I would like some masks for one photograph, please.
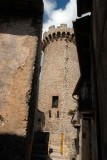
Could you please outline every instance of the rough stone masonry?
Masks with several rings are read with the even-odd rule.
[[[76,101],[72,98],[72,94],[79,76],[79,70],[77,54],[75,43],[75,39],[74,34],[72,29],[68,28],[66,24],[61,24],[59,27],[55,28],[55,26],[51,26],[48,31],[44,33],[43,38],[43,48],[44,56],[42,66],[40,82],[39,103],[39,108],[45,115],[45,125],[44,129],[45,133],[46,131],[50,133],[50,149],[54,146],[58,146],[59,148],[59,152],[61,152],[61,143],[63,143],[63,157],[67,159],[67,160],[71,158],[71,159],[76,157],[75,144],[75,138],[77,137],[77,133],[76,129],[72,127],[71,120],[71,116],[68,116],[68,112],[71,110],[75,110],[77,106]],[[56,99],[57,106],[52,106],[55,104],[53,104],[55,99]],[[63,133],[63,140],[61,139],[62,135]],[[54,156],[53,159],[55,158]]]
[[[3,1],[1,0],[0,5],[0,154],[1,160],[7,159],[9,160],[22,159],[25,155],[25,151],[27,147],[28,158],[30,153],[29,148],[31,144],[31,138],[33,134],[33,130],[35,113],[35,109],[37,106],[38,86],[38,82],[40,67],[40,58],[41,54],[40,49],[41,43],[42,18],[43,12],[43,4],[42,0],[38,1],[29,1],[29,2],[25,0],[21,1]],[[25,140],[27,136],[27,145],[29,146],[25,146]],[[34,113],[31,115],[29,114]]]

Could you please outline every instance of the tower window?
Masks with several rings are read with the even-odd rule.
[[[49,118],[51,118],[51,110],[49,110]]]
[[[59,118],[59,111],[57,111],[57,118]]]
[[[52,99],[52,108],[58,108],[58,101],[59,97],[57,96],[53,96]]]

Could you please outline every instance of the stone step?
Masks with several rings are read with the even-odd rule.
[[[61,157],[57,156],[59,157],[55,156],[57,157],[51,157],[50,155],[51,160],[70,160],[64,157]]]
[[[58,156],[53,156],[55,157],[51,156],[49,157],[53,160],[69,160],[65,158],[66,157]]]
[[[59,154],[55,153],[50,155],[51,158],[56,157],[64,158],[63,157],[63,156]]]

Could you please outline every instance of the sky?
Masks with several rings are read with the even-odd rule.
[[[72,21],[76,19],[77,15],[77,13],[76,0],[43,0],[44,2],[44,19],[43,28],[43,32],[48,31],[49,26],[54,25],[57,27],[58,26],[61,24],[65,23],[69,26],[68,27],[72,28]]]

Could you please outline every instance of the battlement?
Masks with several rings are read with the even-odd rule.
[[[61,25],[55,28],[55,26],[54,25],[50,26],[48,31],[44,33],[43,38],[43,50],[44,50],[48,43],[53,42],[55,40],[61,39],[59,40],[65,39],[65,41],[70,42],[72,42],[74,39],[74,34],[73,29],[69,28],[67,28],[67,24],[61,24]]]

